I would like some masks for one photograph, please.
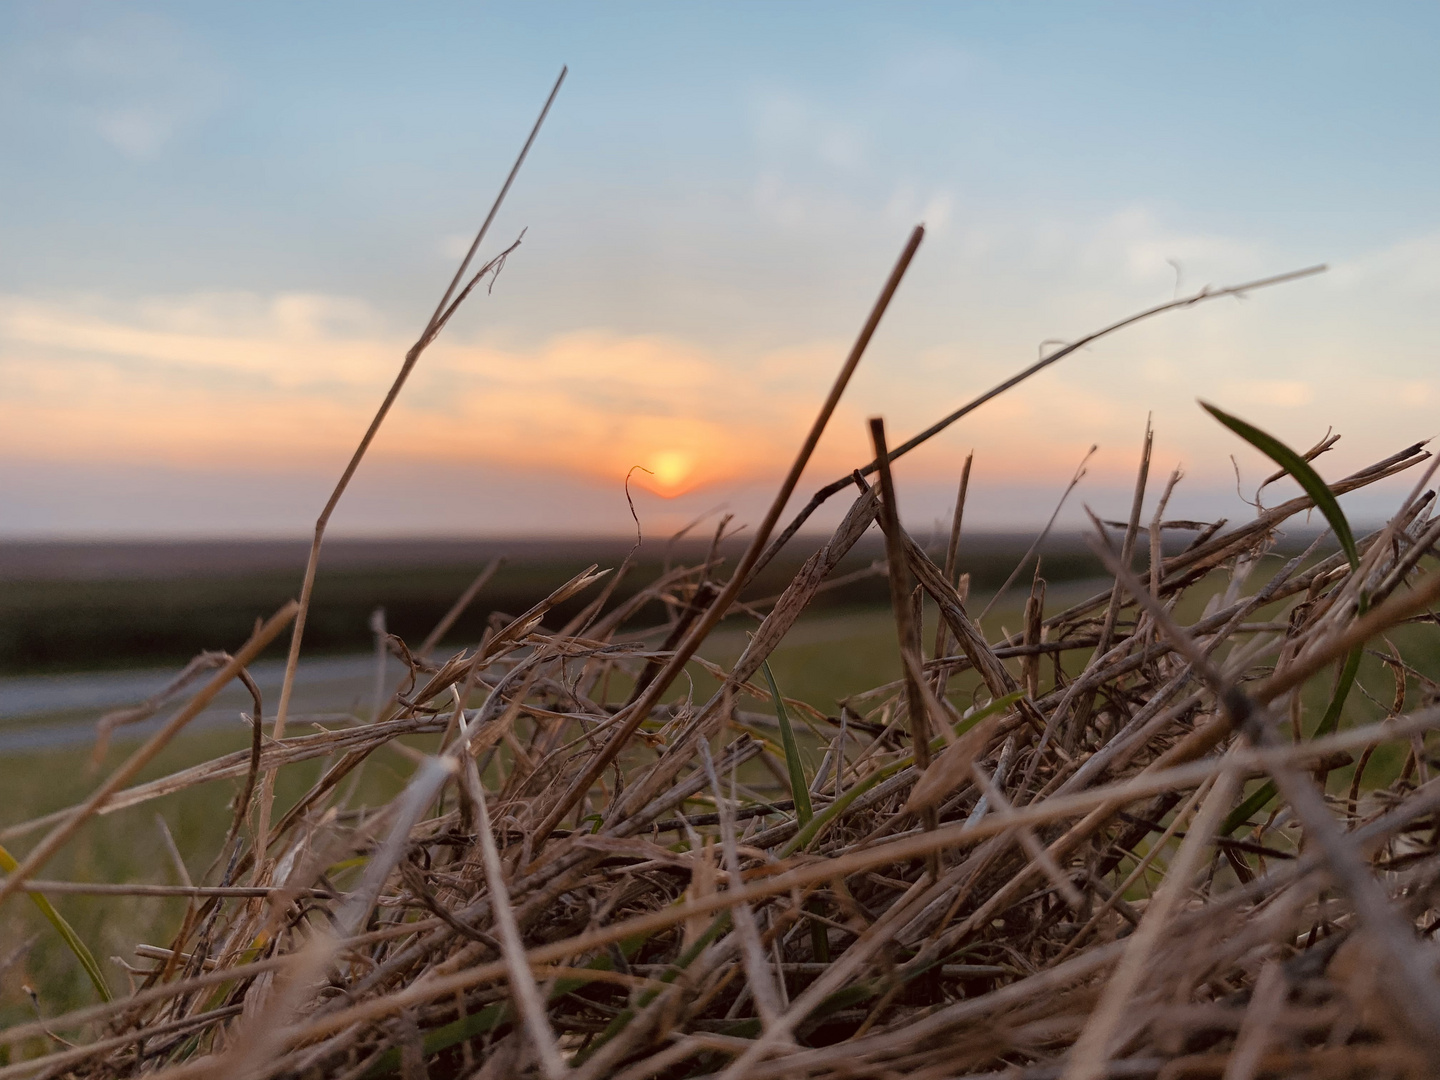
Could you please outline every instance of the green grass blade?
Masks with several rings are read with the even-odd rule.
[[[762,665],[762,670],[772,694],[783,743],[797,819],[802,828],[811,822],[814,816],[806,778],[797,742],[781,696],[768,663],[766,660]]]
[[[914,761],[912,756],[872,773],[851,787],[805,826],[780,849],[779,857],[784,858],[804,848],[833,820],[845,811],[855,800],[882,780]]]
[[[731,913],[727,910],[717,914],[707,929],[658,979],[664,983],[671,983],[703,953],[705,949],[731,927]],[[580,1065],[627,1026],[641,1010],[650,1004],[661,991],[657,989],[648,989],[639,994],[633,1005],[622,1010],[585,1050],[577,1054],[575,1064]]]
[[[1276,795],[1277,789],[1273,781],[1267,781],[1227,816],[1219,830],[1220,835],[1228,836],[1245,824],[1251,815],[1263,809]]]
[[[762,661],[762,668],[773,697],[784,749],[797,822],[802,829],[813,821],[814,815],[802,760],[784,702],[767,661]],[[817,962],[828,963],[830,959],[827,932],[824,924],[811,919],[810,931],[812,951]],[[806,910],[813,909],[814,904],[806,904]]]
[[[1305,459],[1278,439],[1217,407],[1201,401],[1201,406],[1220,422],[1270,458],[1296,480],[1326,518],[1346,554],[1352,569],[1358,568],[1359,561],[1358,550],[1349,524],[1329,488]]]
[[[1336,689],[1327,710],[1315,732],[1313,738],[1331,734],[1337,730],[1342,709],[1346,699],[1355,682],[1363,652],[1363,647],[1357,647],[1348,654],[1336,685]]]
[[[1345,702],[1355,682],[1364,647],[1358,647],[1348,654],[1326,712],[1312,736],[1317,737],[1332,734],[1337,730]],[[1265,807],[1274,797],[1278,789],[1272,780],[1261,786],[1226,818],[1220,829],[1220,834],[1228,836],[1243,825],[1252,815]]]
[[[41,893],[29,893],[31,899],[65,942],[82,966],[102,999],[107,1002],[112,1000],[111,992],[105,982],[100,968],[93,955],[71,926]],[[8,874],[13,873],[18,867],[18,863],[7,849],[0,845],[0,868]]]
[[[518,1018],[510,1001],[501,1001],[426,1032],[422,1041],[422,1056],[428,1058],[469,1039],[495,1031],[504,1025],[514,1023]],[[400,1048],[394,1047],[382,1054],[369,1068],[364,1075],[368,1080],[393,1075],[400,1071],[402,1062]],[[548,1000],[553,1000],[589,985],[594,981],[578,976],[555,979]],[[620,949],[628,960],[636,954],[648,939],[644,936],[626,939],[620,943]],[[614,970],[610,956],[601,954],[585,966],[593,970]],[[676,977],[672,972],[666,982]],[[706,945],[714,938],[705,938]]]
[[[780,849],[779,857],[784,858],[806,848],[831,822],[844,813],[854,801],[881,781],[890,777],[913,763],[913,754],[908,754],[877,770],[854,785],[817,815]],[[1016,692],[993,701],[956,725],[956,734],[962,734],[993,713],[1008,708],[1023,696],[1023,692]],[[944,746],[944,741],[941,735],[932,740],[932,750]]]
[[[1305,459],[1278,439],[1246,422],[1202,401],[1201,406],[1220,422],[1267,456],[1295,479],[1325,517],[1345,553],[1352,570],[1359,569],[1358,549],[1347,519],[1329,488]],[[1314,735],[1319,736],[1333,733],[1337,728],[1344,704],[1354,683],[1362,650],[1357,649],[1347,656],[1330,703]],[[1277,793],[1273,782],[1267,782],[1231,813],[1221,826],[1221,835],[1228,835],[1243,825],[1253,813],[1263,809]],[[1363,593],[1360,599],[1360,614],[1364,614],[1367,605]]]

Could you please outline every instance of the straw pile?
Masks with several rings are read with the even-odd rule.
[[[1027,1077],[1433,1077],[1440,1054],[1440,978],[1430,934],[1440,923],[1440,789],[1425,738],[1440,722],[1435,689],[1383,635],[1404,622],[1432,624],[1440,574],[1419,569],[1440,535],[1428,470],[1382,531],[1354,539],[1332,499],[1427,461],[1415,446],[1325,488],[1302,457],[1231,426],[1275,457],[1307,492],[1237,527],[1162,519],[1173,477],[1151,521],[1140,521],[1149,467],[1148,438],[1130,519],[1096,533],[1114,584],[1066,610],[1048,613],[1038,575],[1016,633],[983,632],[965,602],[959,509],[945,559],[934,560],[902,529],[889,463],[923,438],[889,451],[875,423],[876,461],[846,480],[854,499],[842,522],[777,599],[741,604],[741,587],[795,530],[773,531],[817,439],[921,238],[917,229],[752,545],[733,569],[714,558],[672,569],[621,604],[610,593],[627,568],[582,575],[448,659],[393,643],[412,674],[369,721],[286,734],[287,687],[266,740],[256,699],[254,748],[145,785],[126,787],[138,768],[292,622],[292,671],[310,586],[229,659],[206,687],[81,806],[36,823],[47,830],[0,887],[58,893],[68,886],[31,880],[88,817],[207,782],[235,785],[234,826],[206,881],[177,889],[194,899],[172,942],[139,950],[145,962],[127,997],[0,1033],[11,1057],[0,1076],[429,1077]],[[781,697],[764,664],[844,555],[873,526],[884,532],[903,679],[840,703],[832,716]],[[759,619],[745,651],[705,702],[676,697],[675,682],[724,616]],[[408,788],[386,807],[351,807],[347,787],[370,756],[385,747],[412,760]],[[1394,677],[1380,723],[1339,723],[1360,655],[1380,649]],[[1285,522],[1318,508],[1341,549],[1264,562]],[[272,820],[274,770],[316,758],[327,762],[321,781]],[[783,800],[757,796],[754,770],[768,761],[789,790]],[[546,623],[550,607],[583,593],[593,601],[565,627]],[[631,630],[634,613],[658,601],[670,618],[651,634]],[[442,302],[387,402],[451,311]],[[939,611],[939,635],[922,643],[919,614]],[[369,441],[368,434],[315,533],[318,552],[327,517]],[[1404,765],[1365,774],[1395,746]],[[424,734],[432,753],[396,741]],[[1354,763],[1347,787],[1326,779]]]

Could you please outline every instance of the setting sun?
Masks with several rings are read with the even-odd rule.
[[[650,458],[648,466],[653,476],[654,487],[657,493],[667,498],[683,493],[686,481],[693,471],[693,458],[687,453],[676,450],[668,450],[657,453]]]

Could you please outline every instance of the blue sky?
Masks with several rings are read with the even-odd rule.
[[[975,520],[1000,525],[1041,522],[1088,444],[1101,444],[1081,497],[1122,511],[1147,411],[1157,418],[1157,472],[1183,460],[1188,478],[1176,498],[1197,513],[1238,512],[1230,453],[1252,488],[1263,468],[1193,406],[1204,395],[1305,446],[1332,425],[1346,436],[1320,470],[1335,475],[1432,434],[1440,391],[1431,348],[1440,330],[1440,209],[1436,199],[1439,10],[1432,5],[926,4],[10,4],[0,16],[0,378],[0,531],[9,535],[303,533],[497,188],[562,62],[572,73],[493,233],[497,245],[530,230],[494,292],[465,311],[418,373],[335,524],[351,532],[618,532],[629,523],[619,482],[630,464],[670,462],[677,479],[640,503],[657,528],[722,502],[747,515],[779,476],[910,226],[923,219],[931,232],[804,486],[860,463],[864,415],[883,413],[899,437],[1031,360],[1043,340],[1071,338],[1175,293],[1185,291],[1328,261],[1324,278],[1179,314],[1079,355],[915,455],[899,471],[913,517],[941,515],[964,452],[976,449]]]

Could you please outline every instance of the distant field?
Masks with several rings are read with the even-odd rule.
[[[233,649],[262,618],[299,592],[308,546],[304,541],[159,543],[13,543],[0,546],[0,675],[132,667],[182,662],[203,649]],[[499,555],[508,559],[448,635],[457,644],[477,640],[492,612],[520,613],[585,566],[618,567],[631,549],[628,540],[580,541],[331,541],[324,549],[305,635],[307,653],[353,652],[371,647],[370,614],[377,606],[385,609],[388,629],[413,644],[423,639],[482,568]],[[966,537],[961,562],[977,590],[993,589],[1010,573],[1030,542],[1028,535],[992,534]],[[622,599],[656,576],[666,563],[702,559],[708,544],[686,540],[673,546],[648,541],[615,596]],[[1044,574],[1052,583],[1098,576],[1100,567],[1077,536],[1051,539],[1044,550]],[[800,537],[766,568],[745,594],[753,600],[777,593],[823,539]],[[885,578],[871,575],[822,593],[816,610],[838,610],[888,604]],[[858,544],[834,576],[856,573],[883,557],[877,536]],[[556,626],[590,600],[593,593],[561,606],[549,622]],[[637,616],[637,626],[655,622],[661,615],[658,606]],[[741,548],[739,542],[722,546],[729,567]],[[283,653],[283,640],[271,652]]]

